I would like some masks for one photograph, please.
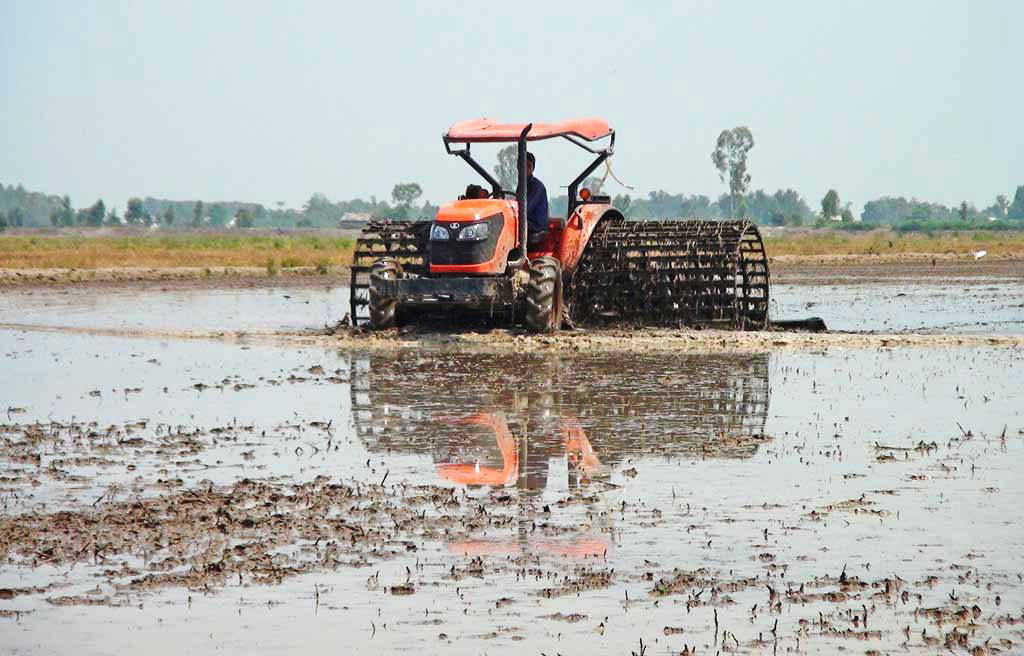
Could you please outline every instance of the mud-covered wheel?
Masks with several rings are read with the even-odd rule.
[[[373,288],[373,279],[388,280],[397,280],[402,274],[401,264],[393,258],[384,258],[376,261],[372,264],[370,275],[371,282],[369,294],[369,304],[370,324],[373,329],[382,330],[397,327],[397,298],[379,294]]]
[[[535,333],[553,333],[561,326],[563,314],[562,279],[560,262],[555,257],[546,256],[535,259],[530,263],[529,282],[527,286],[525,319],[527,328]]]
[[[561,329],[566,330],[576,330],[576,326],[575,321],[572,315],[571,309],[567,303],[565,303],[563,294],[563,303],[561,325]]]

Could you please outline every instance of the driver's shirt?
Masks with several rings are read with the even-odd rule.
[[[548,199],[546,189],[542,182],[536,176],[529,176],[527,186],[527,219],[530,231],[547,231],[548,227],[549,213]]]

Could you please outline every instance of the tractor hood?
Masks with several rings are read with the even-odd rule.
[[[434,274],[493,275],[504,273],[508,264],[508,254],[516,247],[517,205],[514,201],[499,199],[471,199],[457,201],[443,205],[438,211],[430,233],[429,250],[430,272]]]
[[[502,214],[506,209],[514,213],[517,204],[513,201],[498,199],[474,199],[470,200],[460,200],[442,205],[437,212],[436,221],[445,223],[454,222],[467,223],[482,220],[497,214]]]

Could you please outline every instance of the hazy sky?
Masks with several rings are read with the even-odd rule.
[[[614,172],[642,195],[653,189],[714,195],[724,191],[709,156],[720,129],[748,125],[756,141],[749,159],[754,188],[795,187],[815,209],[830,186],[858,210],[864,201],[883,195],[902,195],[953,204],[965,199],[981,207],[1024,182],[1024,38],[1024,2],[821,2],[518,2],[137,2],[0,0],[0,182],[71,195],[76,207],[103,198],[122,207],[131,194],[175,199],[242,200],[298,206],[315,191],[334,199],[389,195],[394,182],[418,181],[432,202],[453,198],[476,176],[458,159],[444,155],[440,135],[453,121],[484,116],[509,121],[550,120],[589,115],[605,116],[618,131]],[[585,165],[584,152],[560,140],[535,145],[539,175],[553,195]],[[482,159],[492,165],[494,147]]]

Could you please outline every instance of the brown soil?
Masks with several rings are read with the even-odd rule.
[[[93,286],[188,288],[210,288],[223,289],[253,287],[269,287],[334,286],[347,284],[349,277],[348,269],[334,269],[327,275],[320,275],[314,267],[296,267],[279,269],[275,275],[269,275],[265,267],[221,267],[201,268],[193,267],[159,268],[147,267],[143,268],[60,269],[0,269],[0,288],[13,286],[34,287]]]
[[[987,277],[1024,280],[1024,258],[1017,256],[984,257],[976,260],[973,256],[914,254],[893,254],[889,255],[863,255],[779,256],[770,258],[770,271],[773,282],[811,284],[852,284],[929,279],[957,279]]]

